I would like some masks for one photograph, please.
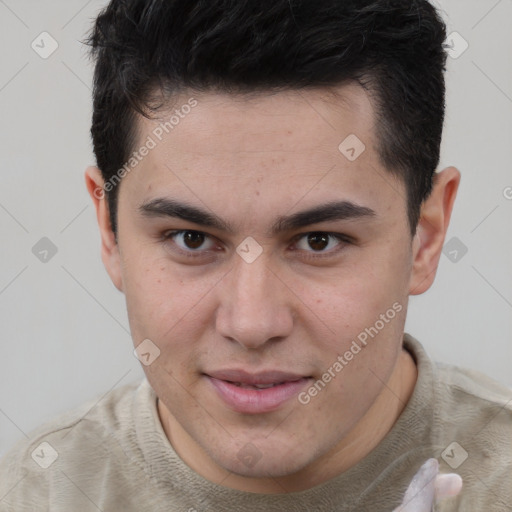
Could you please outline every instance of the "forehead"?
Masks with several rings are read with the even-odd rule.
[[[348,198],[363,203],[371,199],[374,206],[385,208],[399,183],[393,184],[394,190],[383,191],[384,186],[395,179],[381,166],[376,150],[374,110],[366,93],[359,85],[349,84],[335,88],[236,95],[224,93],[196,93],[189,91],[176,96],[168,108],[152,119],[138,117],[138,147],[149,144],[151,149],[132,172],[123,179],[128,182],[120,188],[143,201],[158,196],[187,195],[196,204],[198,194],[225,211],[228,207],[221,202],[227,194],[249,213],[259,206],[274,210],[279,204],[264,201],[259,195],[275,199],[279,195],[285,203],[291,205],[306,194],[310,203]]]
[[[158,117],[150,120],[139,116],[138,123],[139,138],[152,133],[159,124],[164,126],[163,137],[176,154],[206,151],[210,154],[235,151],[242,152],[305,150],[316,149],[335,153],[341,140],[351,132],[371,145],[373,138],[373,109],[366,93],[362,87],[352,83],[335,88],[322,88],[275,92],[257,92],[249,94],[209,93],[196,94],[192,91],[176,96],[168,108],[159,112]],[[196,106],[188,108],[192,101]]]

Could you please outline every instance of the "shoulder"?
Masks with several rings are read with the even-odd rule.
[[[478,371],[448,364],[435,362],[438,390],[438,400],[445,403],[445,408],[449,409],[449,414],[452,418],[456,418],[460,415],[467,416],[471,423],[478,421],[477,417],[483,422],[492,422],[496,428],[512,429],[512,389],[496,381],[490,377]]]
[[[512,388],[500,383],[479,371],[437,361],[432,361],[424,347],[410,335],[406,334],[404,340],[406,348],[410,351],[416,361],[419,370],[423,375],[423,384],[431,389],[425,390],[428,395],[433,394],[436,408],[452,418],[456,418],[457,414],[476,413],[481,417],[498,412],[503,413],[500,417],[504,422],[505,426],[511,427],[512,413]]]
[[[459,497],[447,501],[440,510],[447,511],[463,510],[469,512],[487,510],[492,505],[492,510],[501,511],[509,510],[507,503],[512,502],[512,477],[510,472],[512,467],[512,389],[484,374],[475,370],[445,363],[429,361],[425,351],[418,342],[414,341],[414,352],[420,359],[420,368],[425,368],[430,375],[428,379],[430,391],[424,396],[432,396],[432,406],[429,423],[431,445],[443,473],[456,472],[463,478],[463,490]]]
[[[138,389],[146,385],[146,381],[139,381],[111,390],[56,418],[33,431],[28,438],[16,444],[0,461],[0,511],[21,510],[46,510],[42,503],[50,503],[49,495],[57,488],[65,487],[67,477],[78,469],[82,473],[86,466],[94,472],[101,472],[108,462],[108,451],[123,451],[123,440],[133,432],[132,404]]]

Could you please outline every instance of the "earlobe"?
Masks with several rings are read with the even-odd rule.
[[[416,234],[413,240],[413,264],[409,289],[409,295],[419,295],[429,289],[434,280],[443,246],[460,180],[460,173],[455,167],[449,167],[434,176],[433,188],[429,197],[423,202]]]
[[[86,186],[95,208],[101,239],[101,256],[105,267],[114,285],[121,291],[123,291],[119,247],[113,232],[111,226],[108,204],[103,188],[104,182],[101,172],[97,167],[88,167],[85,172],[85,176]]]

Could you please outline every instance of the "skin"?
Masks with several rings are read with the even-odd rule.
[[[210,481],[249,492],[278,493],[308,489],[352,467],[373,449],[391,429],[413,391],[417,376],[415,362],[402,346],[408,296],[425,292],[434,279],[460,178],[458,170],[451,167],[436,175],[433,192],[423,205],[416,236],[412,237],[408,226],[405,185],[382,167],[376,149],[373,107],[362,87],[344,84],[332,93],[324,89],[238,97],[217,93],[185,94],[174,101],[170,113],[193,96],[199,104],[121,181],[118,205],[118,240],[112,234],[106,201],[98,192],[104,185],[99,169],[91,167],[86,170],[86,184],[95,206],[101,235],[103,262],[115,286],[125,294],[134,346],[149,338],[158,346],[161,355],[144,370],[159,399],[157,408],[166,434],[177,453],[192,468]],[[291,372],[313,378],[304,390],[323,375],[364,329],[371,326],[397,302],[403,309],[305,406],[293,397],[276,410],[262,414],[235,413],[220,398],[203,374],[226,368],[242,368],[252,373],[270,369]],[[346,200],[373,210],[376,215],[354,219],[332,220],[273,235],[268,232],[277,218],[336,200]],[[233,226],[233,233],[174,218],[142,216],[138,208],[146,201],[163,197],[176,199],[211,212]],[[365,143],[366,150],[352,163],[337,148],[350,133]],[[163,239],[171,230],[196,230],[207,234],[202,245],[192,251],[182,237]],[[264,250],[250,265],[235,250],[250,235]],[[310,246],[308,232],[338,233],[350,236],[350,243],[330,238],[327,247]],[[249,442],[256,447],[260,459],[249,468],[237,456]],[[138,126],[141,145],[161,121],[139,118]]]

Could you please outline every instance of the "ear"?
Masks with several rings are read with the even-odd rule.
[[[121,291],[123,291],[119,248],[111,226],[108,204],[104,190],[104,181],[100,170],[96,167],[88,167],[85,172],[85,176],[86,186],[93,202],[96,211],[97,219],[101,237],[101,255],[103,263],[114,285]]]
[[[460,173],[455,167],[449,167],[433,176],[433,188],[429,197],[423,202],[420,213],[420,218],[416,233],[413,240],[413,263],[409,291],[409,295],[419,295],[428,290],[434,281],[451,215],[460,180]]]

